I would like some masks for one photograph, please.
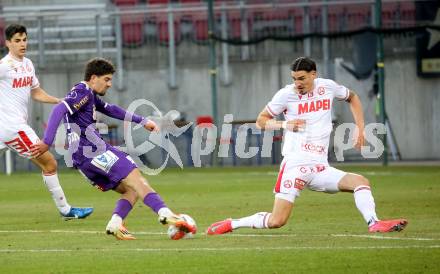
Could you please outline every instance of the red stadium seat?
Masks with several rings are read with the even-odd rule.
[[[388,3],[382,3],[382,19],[383,27],[392,27],[395,23],[396,25],[396,15],[399,11],[399,3],[396,3],[390,2]]]
[[[124,46],[139,46],[143,44],[144,40],[144,15],[135,15],[131,14],[129,15],[123,15],[121,18],[122,37]]]
[[[186,3],[199,3],[203,1],[201,0],[180,0],[177,2],[185,4]]]
[[[193,22],[194,32],[194,39],[197,41],[206,41],[208,38],[208,21],[207,14],[202,13],[198,13],[191,16],[192,22]]]
[[[165,13],[165,15],[158,16],[157,20],[158,36],[159,42],[168,45],[169,41],[168,21],[168,17]],[[175,13],[174,15],[174,38],[176,43],[180,42],[181,38],[180,25],[180,19]]]
[[[266,9],[257,9],[253,10],[250,14],[252,15],[252,20],[253,32],[264,35],[271,34],[280,34],[285,33],[292,25],[289,19],[289,13],[287,9],[274,9],[270,8],[270,9],[264,8]]]
[[[0,46],[4,46],[5,44],[4,29],[5,31],[5,24],[3,20],[4,19],[0,19]]]
[[[329,6],[328,9],[328,30],[330,33],[334,32],[338,32],[343,30],[343,25],[342,23],[344,18],[346,14],[346,10],[343,5],[339,5],[335,6]]]
[[[406,26],[411,25],[413,25],[416,17],[416,12],[415,3],[413,2],[404,2],[400,3],[400,11],[401,19],[404,23]]]
[[[361,28],[370,25],[371,21],[371,6],[367,4],[362,5],[356,4],[357,5],[352,5],[347,8],[347,26],[348,30],[352,30]]]
[[[288,12],[293,21],[294,28],[294,34],[303,34],[303,22],[304,12],[303,8],[292,8],[294,9],[289,9]]]
[[[228,12],[228,23],[230,28],[229,33],[229,37],[235,39],[241,39],[241,17],[240,12],[234,11],[230,11],[232,12]]]
[[[113,3],[117,6],[130,6],[137,5],[139,2],[139,0],[113,0]]]
[[[206,127],[211,127],[214,121],[212,117],[210,116],[198,116],[196,119],[196,124],[198,125],[202,124],[206,124]]]
[[[310,24],[310,32],[314,33],[315,32],[320,32],[322,29],[322,13],[321,8],[316,6],[313,6],[309,8]]]
[[[163,4],[167,4],[171,1],[167,0],[147,0],[146,3],[150,5]]]

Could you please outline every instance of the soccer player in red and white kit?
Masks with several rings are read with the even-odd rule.
[[[379,220],[376,213],[374,199],[372,195],[369,180],[358,174],[348,173],[329,166],[327,158],[330,135],[332,130],[331,109],[333,99],[344,100],[349,104],[358,130],[355,138],[355,147],[359,150],[364,143],[364,120],[361,102],[356,93],[341,85],[329,79],[317,78],[316,65],[314,61],[306,57],[300,57],[291,64],[291,75],[294,83],[279,90],[258,116],[256,123],[259,128],[276,130],[282,128],[286,130],[283,151],[284,158],[281,164],[277,181],[274,189],[275,199],[272,213],[260,212],[250,216],[238,219],[228,219],[212,224],[207,231],[208,235],[222,234],[231,232],[236,229],[244,227],[264,229],[279,228],[286,224],[293,208],[295,198],[299,196],[301,191],[305,188],[315,191],[330,193],[343,192],[353,193],[356,206],[368,225],[368,232],[384,232],[401,231],[407,224],[407,220],[403,219],[389,220]],[[274,117],[284,112],[286,121],[275,121]]]
[[[31,154],[30,149],[39,139],[33,129],[27,124],[28,112],[28,106],[30,97],[37,102],[56,104],[62,100],[49,95],[40,87],[38,79],[35,74],[35,70],[32,61],[25,57],[27,46],[27,31],[24,25],[12,24],[5,29],[6,46],[9,52],[5,57],[0,60],[0,152],[10,148],[21,156],[29,159],[42,170],[43,179],[60,213],[65,219],[84,218],[93,213],[93,208],[87,207],[85,208],[73,207],[69,205],[59,182],[57,174],[57,163],[52,154],[47,152],[35,158]]]

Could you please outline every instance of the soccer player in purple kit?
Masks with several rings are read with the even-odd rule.
[[[95,127],[96,119],[96,110],[110,117],[122,120],[127,120],[140,124],[149,131],[158,131],[159,129],[155,122],[146,118],[130,113],[118,106],[104,102],[97,96],[103,96],[112,84],[112,78],[116,68],[108,61],[101,58],[94,58],[87,63],[85,72],[84,81],[76,84],[61,103],[55,106],[50,116],[43,140],[33,146],[32,151],[36,156],[47,151],[54,140],[57,128],[62,118],[68,131],[69,150],[72,154],[73,164],[94,186],[103,191],[114,190],[122,195],[117,202],[111,218],[106,227],[106,232],[121,240],[131,240],[136,238],[124,227],[123,222],[139,198],[144,204],[152,209],[159,217],[159,221],[163,224],[173,225],[185,232],[195,232],[195,227],[189,224],[182,218],[172,212],[165,204],[159,195],[151,187],[129,155],[115,148],[104,141]]]

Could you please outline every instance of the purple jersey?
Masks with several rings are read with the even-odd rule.
[[[65,98],[63,102],[67,108],[69,113],[64,116],[64,122],[66,126],[68,136],[69,150],[73,152],[72,156],[73,162],[76,167],[87,159],[91,158],[109,149],[110,145],[104,141],[95,126],[96,122],[96,111],[105,112],[105,107],[107,104],[99,98],[97,94],[84,82],[80,82],[74,86]]]

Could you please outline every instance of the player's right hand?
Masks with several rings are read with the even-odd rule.
[[[289,120],[287,123],[286,128],[291,131],[296,132],[300,132],[305,130],[306,125],[306,121],[303,119],[295,119],[293,120]]]
[[[40,139],[40,141],[34,144],[30,147],[31,155],[36,158],[37,157],[38,157],[49,150],[49,146],[42,141]]]
[[[150,120],[148,120],[146,124],[145,123],[144,128],[148,130],[148,131],[157,132],[160,130],[158,126],[154,121]]]

